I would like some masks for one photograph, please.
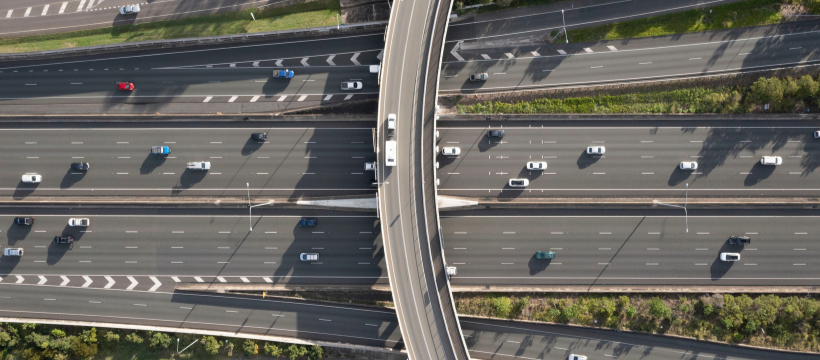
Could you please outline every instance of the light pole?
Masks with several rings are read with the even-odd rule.
[[[249,231],[253,232],[252,231],[252,208],[255,207],[269,205],[274,203],[274,200],[269,201],[263,204],[251,205],[251,201],[249,193],[249,183],[245,183],[248,190],[248,194],[249,212]]]
[[[686,229],[686,233],[688,233],[688,211],[686,207],[688,204],[688,183],[686,183],[686,188],[685,192],[686,196],[685,205],[683,206],[669,204],[661,203],[657,203],[655,204],[666,206],[675,207],[684,209],[685,213]]]
[[[564,13],[564,11],[562,8],[562,13],[563,31],[564,29],[566,43],[568,43],[568,36],[566,28]]]

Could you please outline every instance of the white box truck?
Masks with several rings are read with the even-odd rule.
[[[396,141],[385,141],[385,162],[386,166],[396,166]]]

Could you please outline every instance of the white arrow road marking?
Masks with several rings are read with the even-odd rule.
[[[87,288],[93,281],[90,277],[86,276],[83,276],[86,282],[80,287],[85,288]]]
[[[566,51],[558,49],[557,52],[562,55],[566,55],[567,54]]]
[[[282,96],[281,95],[277,101],[281,102],[285,100],[287,96],[285,95]]]
[[[536,51],[531,51],[531,54],[536,57],[540,57],[541,56],[540,53],[539,53]]]
[[[245,277],[240,277],[241,280],[245,283],[249,283],[250,281]]]
[[[334,95],[327,95],[324,99],[324,101],[329,101],[332,97]]]
[[[486,60],[490,60],[492,58],[487,54],[481,54],[482,58]]]
[[[357,61],[357,58],[360,54],[360,52],[356,52],[351,58],[351,62],[352,62],[356,65],[361,65],[359,61]]]
[[[457,52],[457,51],[460,47],[460,45],[464,42],[462,41],[458,41],[457,43],[451,51],[451,54],[459,61],[464,61],[464,58],[460,55]]]
[[[272,279],[268,277],[263,277],[264,281],[267,283],[272,283]]]
[[[307,62],[308,58],[306,57],[304,58],[302,58],[301,63],[302,65],[308,67],[306,66],[310,66]]]
[[[219,276],[221,277],[217,277],[217,280],[220,282],[225,283],[226,281],[223,277]]]
[[[377,59],[380,61],[384,60],[383,59],[383,55],[384,51],[383,48],[377,56]]]
[[[147,291],[152,292],[159,288],[162,285],[161,282],[159,282],[157,278],[152,276],[153,277],[148,277],[156,284]]]
[[[283,66],[282,62],[284,61],[282,60],[277,60],[275,64],[276,64],[277,67],[279,67]]]
[[[255,102],[261,97],[259,96],[255,96],[251,98],[250,102]]]
[[[257,61],[253,62],[253,67],[259,67],[259,65],[260,61]]]
[[[68,277],[66,276],[60,276],[63,281],[62,282],[59,286],[66,286],[70,281]]]
[[[16,284],[20,284],[20,283],[24,282],[24,277],[17,275],[15,275],[17,278]]]
[[[344,99],[344,100],[348,100],[352,98],[353,96],[353,94],[348,94]]]
[[[138,285],[138,283],[136,279],[133,278],[135,277],[129,276],[127,277],[131,284],[126,290],[131,290]]]
[[[112,287],[115,283],[115,281],[109,276],[105,276],[105,279],[109,282],[103,287],[106,289],[108,289]]]
[[[46,283],[47,281],[46,277],[41,275],[39,276],[38,276],[40,280],[38,283],[38,285],[42,285]]]
[[[177,277],[172,277],[172,279],[173,281],[178,283],[181,282],[179,278]]]
[[[335,57],[335,55],[330,55],[327,60],[326,60],[329,65],[333,66],[337,65],[333,62],[333,60]]]
[[[200,282],[200,283],[204,282],[202,278],[200,277],[194,277],[195,281]]]

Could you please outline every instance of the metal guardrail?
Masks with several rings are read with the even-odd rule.
[[[225,44],[271,40],[286,38],[326,35],[338,33],[353,33],[380,29],[386,27],[387,21],[380,21],[357,24],[288,30],[258,33],[175,39],[168,40],[146,41],[65,49],[20,53],[0,54],[0,62],[6,62],[45,59],[54,58],[142,50]]]

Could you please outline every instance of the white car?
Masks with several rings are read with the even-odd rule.
[[[460,148],[458,147],[444,147],[441,152],[442,155],[447,156],[456,156],[460,155]]]
[[[698,166],[697,162],[681,162],[679,166],[681,170],[694,170],[698,168]]]
[[[759,162],[763,165],[781,165],[782,163],[782,158],[779,156],[763,156]]]
[[[738,253],[721,253],[720,256],[720,260],[723,261],[730,262],[739,261],[740,259],[740,254]]]
[[[187,165],[187,169],[194,170],[210,170],[211,166],[211,162],[201,161],[199,162],[188,162]]]
[[[374,162],[367,162],[369,163],[365,163],[365,171],[375,171],[376,167],[376,163]]]
[[[583,355],[580,355],[570,354],[568,358],[568,360],[587,360],[587,357]]]
[[[68,222],[68,225],[73,227],[77,226],[82,227],[88,227],[90,224],[90,219],[86,218],[70,218]]]
[[[528,179],[510,179],[508,183],[509,187],[527,187],[529,183]]]
[[[5,249],[4,250],[4,255],[7,256],[23,256],[24,251],[23,248],[7,248]]]
[[[528,162],[527,165],[527,169],[529,170],[542,171],[547,169],[547,163],[542,161],[543,162]]]
[[[341,90],[359,90],[363,88],[362,82],[358,81],[346,81],[341,83]]]
[[[25,183],[41,183],[42,179],[42,176],[38,174],[26,174],[22,176],[22,181]]]
[[[814,138],[820,138],[820,130],[816,131],[814,133]]]
[[[303,261],[318,261],[319,255],[318,253],[301,253],[300,256],[300,260]]]
[[[129,6],[124,6],[119,9],[120,14],[122,15],[126,15],[137,14],[140,10],[140,9],[139,5],[127,5]]]
[[[587,147],[586,153],[588,154],[597,155],[603,155],[605,152],[605,147],[601,146],[589,146],[591,147]]]
[[[388,117],[387,122],[387,126],[388,130],[395,130],[396,122],[396,118],[397,118],[396,114],[389,114]]]

